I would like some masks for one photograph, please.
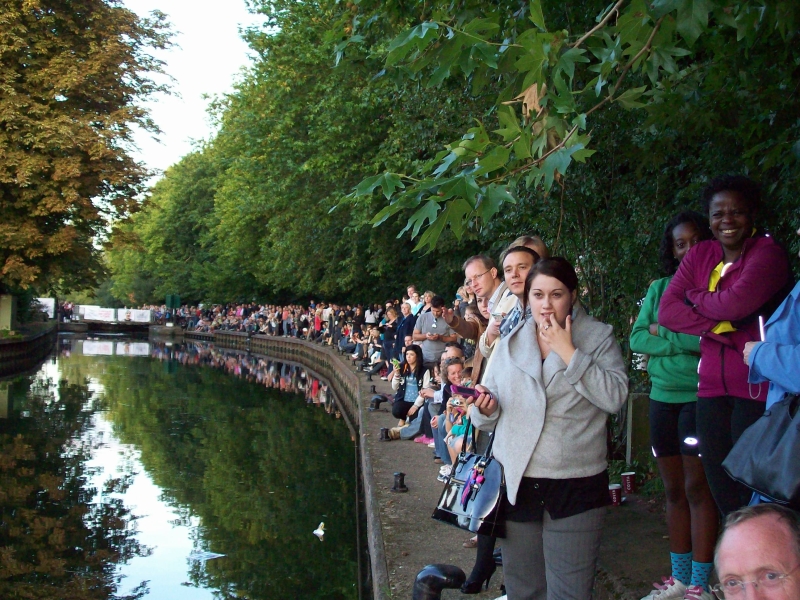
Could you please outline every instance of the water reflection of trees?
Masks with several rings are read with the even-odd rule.
[[[250,357],[228,354],[202,346],[155,346],[151,353],[160,362],[106,358],[102,380],[116,435],[141,450],[141,461],[157,485],[164,490],[163,498],[176,507],[184,520],[198,516],[202,524],[196,548],[222,554],[226,557],[191,565],[191,583],[213,589],[223,598],[357,598],[358,591],[355,448],[344,422],[334,419],[335,405],[326,387],[299,368]],[[321,543],[310,533],[321,520],[326,522],[326,540]],[[303,394],[307,403],[278,390]],[[217,368],[191,368],[200,364]]]
[[[92,475],[84,465],[98,442],[88,434],[97,403],[85,383],[54,382],[40,378],[26,377],[13,382],[10,392],[16,409],[8,420],[0,420],[0,598],[82,600],[116,598],[119,581],[117,565],[149,552],[135,540],[134,518],[119,498],[110,495],[124,492],[130,477],[109,480],[100,491],[88,484]],[[121,598],[140,598],[147,591],[143,583],[130,595]]]

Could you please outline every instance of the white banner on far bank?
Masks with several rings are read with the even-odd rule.
[[[149,343],[145,342],[116,342],[116,356],[149,356],[150,348]]]
[[[114,341],[96,341],[84,340],[82,344],[82,351],[84,355],[91,356],[95,356],[99,355],[110,356],[114,354]]]
[[[90,306],[82,306],[83,310],[83,318],[86,320],[102,321],[107,322],[112,322],[116,321],[116,309],[110,308],[105,308],[94,306]]]
[[[126,309],[117,309],[117,320],[120,322],[125,322],[148,323],[152,322],[152,311],[148,310]]]

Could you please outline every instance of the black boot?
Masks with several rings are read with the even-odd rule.
[[[467,594],[479,594],[485,583],[485,589],[488,589],[490,580],[497,567],[493,554],[496,538],[479,534],[475,565],[465,583],[461,588],[461,592]]]

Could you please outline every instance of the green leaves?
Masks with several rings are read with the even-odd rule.
[[[639,100],[647,88],[647,86],[640,86],[642,87],[628,89],[614,100],[624,108],[629,110],[645,106],[645,103],[639,102]]]
[[[530,5],[530,19],[533,24],[539,29],[544,32],[546,32],[546,28],[543,13],[541,0],[531,0]]]
[[[438,23],[432,22],[425,22],[402,33],[393,40],[389,46],[385,62],[387,66],[391,66],[395,65],[408,55],[412,50],[418,53],[426,48],[429,43],[437,38],[437,31],[440,29]]]
[[[677,30],[691,47],[700,36],[708,28],[708,15],[715,7],[715,3],[711,0],[683,0],[677,11]]]
[[[404,229],[415,236],[427,226],[432,231],[423,237],[422,245],[431,248],[439,234],[449,226],[458,237],[468,221],[475,218],[485,224],[495,217],[504,201],[481,201],[488,193],[488,184],[508,192],[507,184],[522,180],[528,190],[549,193],[556,182],[565,183],[572,163],[586,161],[594,152],[587,137],[575,136],[576,131],[591,128],[591,114],[611,101],[628,110],[647,107],[662,97],[652,89],[680,72],[679,61],[692,53],[681,42],[693,45],[709,26],[708,14],[717,9],[714,0],[635,0],[605,6],[596,17],[597,25],[587,32],[547,32],[543,0],[530,2],[528,26],[512,19],[504,20],[489,10],[450,14],[444,5],[437,5],[436,20],[413,26],[395,38],[388,48],[385,65],[408,69],[416,77],[428,71],[426,86],[434,88],[459,72],[474,79],[474,88],[484,88],[491,69],[510,84],[497,99],[496,126],[488,136],[482,125],[472,129],[433,160],[419,166],[415,173],[401,177],[402,184],[382,186],[382,177],[365,179],[350,197],[364,197],[380,185],[392,208],[379,211],[372,223],[380,223],[408,207],[424,205]],[[626,82],[629,73],[645,72],[652,86]],[[432,221],[432,205],[425,204],[434,192],[439,210]],[[522,104],[521,118],[509,105]],[[466,183],[474,180],[478,190]]]
[[[475,176],[488,174],[500,168],[505,166],[509,159],[511,151],[511,148],[503,146],[495,146],[493,149],[478,161],[478,167],[473,173]]]
[[[572,48],[561,54],[555,69],[561,70],[566,74],[570,81],[574,80],[575,68],[575,63],[590,63],[590,59],[584,56],[587,51],[582,48]]]
[[[393,173],[386,173],[365,179],[356,187],[355,193],[355,197],[365,196],[371,194],[377,187],[381,187],[385,197],[389,200],[396,189],[405,187],[402,182],[399,176]]]

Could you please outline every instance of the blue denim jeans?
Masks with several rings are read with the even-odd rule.
[[[444,439],[447,434],[444,424],[446,417],[444,413],[437,416],[437,427],[433,429],[433,437],[435,445],[435,451],[437,456],[441,459],[443,464],[452,465],[452,463],[449,452],[445,443]]]

